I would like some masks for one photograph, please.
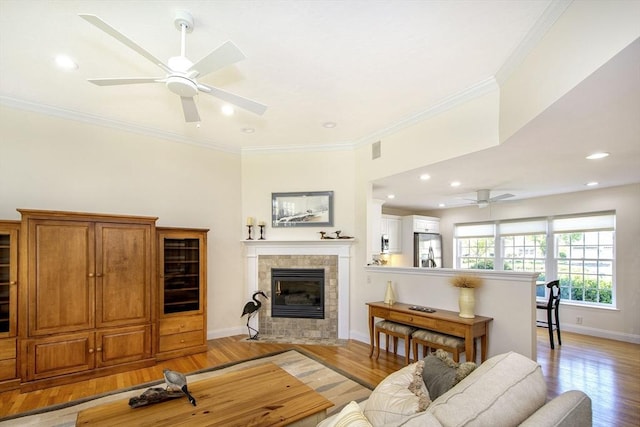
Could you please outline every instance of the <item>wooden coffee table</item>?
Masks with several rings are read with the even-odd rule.
[[[197,406],[192,406],[186,398],[179,398],[148,406],[132,409],[128,404],[128,399],[96,406],[79,412],[75,426],[123,426],[127,425],[144,426],[244,426],[314,426],[326,417],[326,410],[334,404],[273,363],[261,365],[188,384],[189,390],[197,402]]]

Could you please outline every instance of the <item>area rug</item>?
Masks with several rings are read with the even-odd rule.
[[[276,364],[293,376],[335,404],[327,410],[329,414],[338,411],[352,400],[361,401],[370,395],[372,386],[361,382],[348,374],[325,364],[300,350],[288,350],[245,361],[202,370],[198,371],[187,376],[188,383],[223,375],[227,373],[270,362]],[[78,412],[97,405],[138,396],[146,389],[159,384],[163,385],[164,381],[142,384],[135,387],[52,406],[31,411],[7,418],[0,419],[0,427],[24,426],[69,427],[75,425]]]

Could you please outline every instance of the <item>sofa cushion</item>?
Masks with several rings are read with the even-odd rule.
[[[539,364],[513,351],[490,358],[453,388],[432,402],[426,411],[432,413],[444,426],[489,426],[514,426],[520,424],[546,402],[546,385]]]
[[[429,354],[424,360],[423,379],[432,401],[436,399],[454,386],[475,369],[476,365],[472,362],[468,362],[461,364],[454,362],[444,350],[439,349],[433,354]]]
[[[324,426],[326,427],[372,427],[372,425],[365,416],[360,407],[355,401],[352,401],[344,407],[334,418],[333,416],[330,422]]]
[[[413,381],[416,370],[417,363],[412,363],[386,377],[374,390],[370,396],[366,404],[363,412],[370,422],[375,426],[396,425],[409,416],[418,412],[420,408],[421,397],[412,392],[409,388]],[[428,391],[422,383],[420,393],[428,398]]]

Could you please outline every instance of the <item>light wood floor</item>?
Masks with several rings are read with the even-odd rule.
[[[640,426],[640,345],[589,337],[563,332],[563,346],[556,346],[556,350],[549,350],[547,330],[538,329],[538,359],[548,383],[548,394],[550,398],[570,389],[580,389],[592,397],[594,426],[608,426],[635,427]],[[152,367],[62,386],[22,394],[17,391],[0,392],[0,416],[15,414],[41,407],[110,391],[150,381],[162,379],[162,369],[167,368],[185,372],[251,358],[264,354],[290,348],[301,348],[330,364],[344,370],[375,387],[385,376],[403,366],[404,358],[381,352],[379,360],[369,359],[369,345],[350,340],[346,346],[324,346],[272,344],[243,341],[244,336],[235,336],[210,341],[207,353],[162,362]]]

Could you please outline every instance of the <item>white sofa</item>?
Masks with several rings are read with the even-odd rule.
[[[416,373],[417,363],[413,363],[390,375],[379,384],[368,399],[358,404],[352,402],[339,413],[324,420],[317,427],[376,426],[405,426],[409,427],[450,426],[542,426],[583,427],[592,425],[591,399],[584,393],[576,390],[568,391],[547,402],[546,398],[547,388],[540,366],[530,359],[517,353],[511,352],[491,357],[452,388],[431,402],[426,398],[427,409],[419,411],[419,404],[425,405],[425,398],[414,390],[406,392],[410,382],[416,382],[418,377]],[[422,381],[423,391],[428,392]]]

